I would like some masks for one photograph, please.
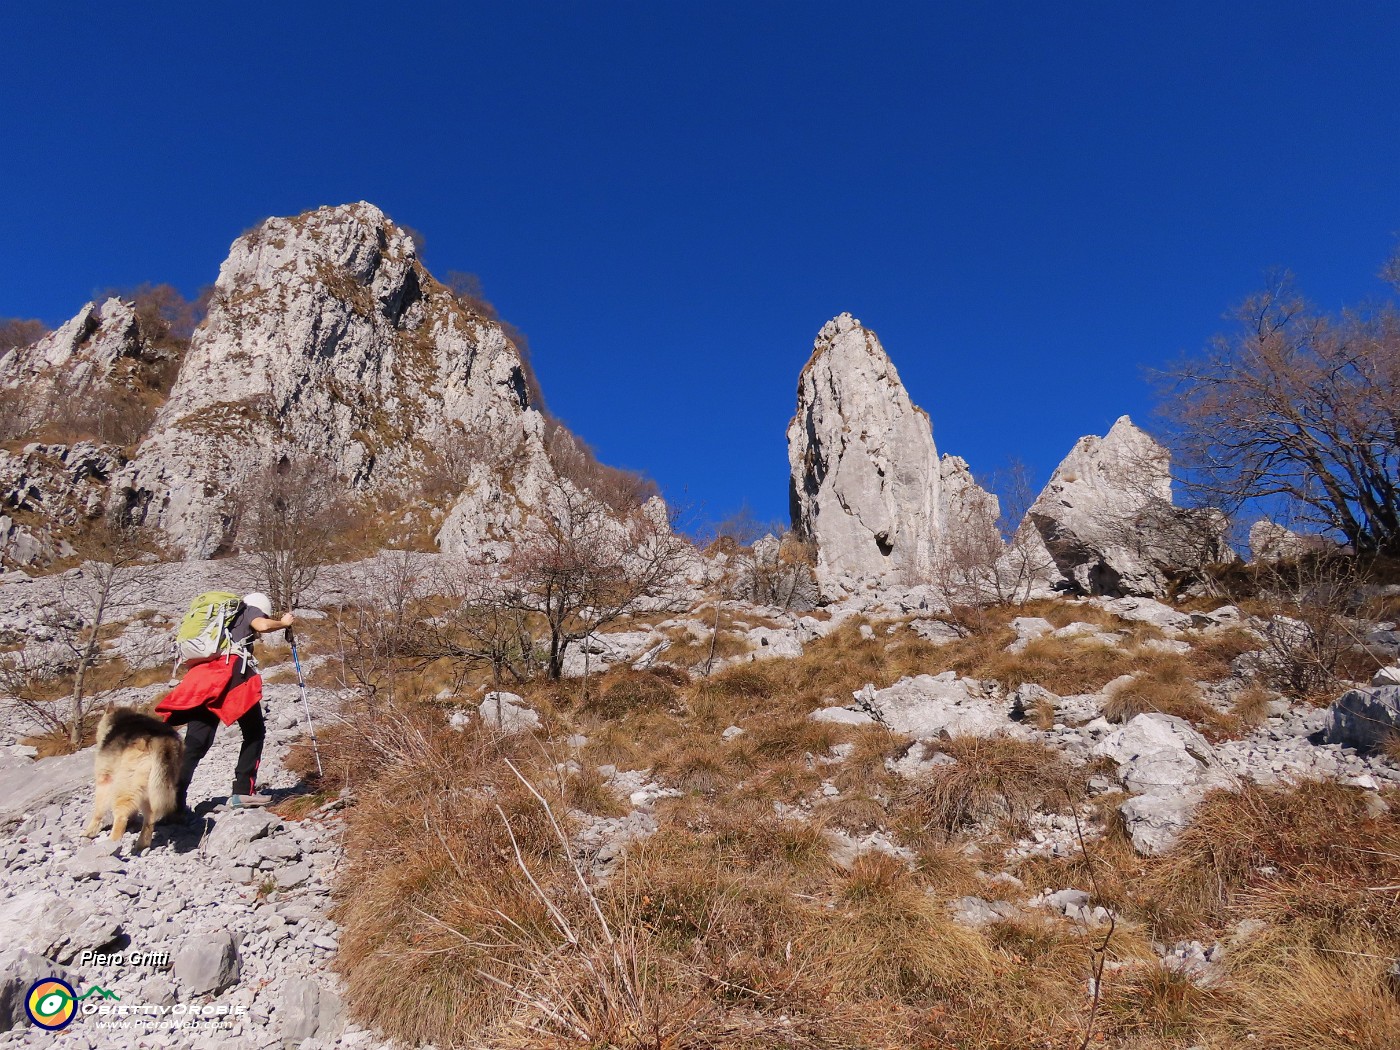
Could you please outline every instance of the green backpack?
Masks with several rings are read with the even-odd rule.
[[[195,598],[181,623],[176,638],[176,665],[182,662],[192,665],[205,662],[231,651],[232,645],[229,632],[242,604],[240,596],[232,592],[213,591],[203,593]]]

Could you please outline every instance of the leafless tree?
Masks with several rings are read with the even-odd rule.
[[[103,695],[128,684],[152,652],[118,654],[104,648],[104,629],[129,617],[141,607],[154,579],[154,559],[143,536],[136,530],[107,519],[85,534],[82,553],[89,555],[76,573],[63,576],[58,600],[43,625],[48,642],[30,645],[0,661],[0,691],[48,731],[63,731],[72,747],[80,746],[90,711]],[[94,672],[103,666],[116,673],[103,675],[100,685],[94,685]]]
[[[323,566],[333,560],[335,543],[346,527],[347,516],[341,479],[321,459],[284,457],[274,465],[255,474],[240,490],[241,519],[238,538],[243,549],[253,555],[259,582],[272,601],[276,612],[294,609],[317,580]]]
[[[8,318],[0,318],[0,358],[9,350],[19,347],[25,347],[37,341],[49,332],[49,327],[42,322],[34,319]]]
[[[1400,316],[1392,302],[1368,311],[1328,316],[1302,298],[1285,274],[1236,310],[1234,331],[1216,338],[1202,356],[1179,364],[1164,379],[1166,410],[1176,426],[1191,485],[1228,510],[1252,500],[1281,500],[1300,509],[1314,527],[1337,533],[1358,552],[1400,553]]]
[[[1034,524],[1026,518],[1035,495],[1026,466],[1014,459],[1005,470],[994,475],[987,487],[1000,495],[964,499],[958,507],[956,519],[947,521],[935,567],[935,583],[955,602],[977,605],[1020,603],[1028,600],[1034,590],[1055,574],[1054,563]]]
[[[391,703],[397,698],[397,686],[405,671],[424,662],[425,651],[421,641],[427,611],[424,599],[427,584],[417,558],[408,551],[386,551],[361,575],[355,601],[338,608],[335,621],[341,687],[353,693],[372,707],[383,701]]]
[[[500,566],[455,558],[445,558],[439,567],[433,589],[443,600],[444,610],[424,622],[426,651],[435,657],[444,657],[465,670],[484,665],[491,669],[493,685],[499,688],[507,675],[519,683],[537,673],[537,647],[533,625],[538,618],[514,599],[514,588],[503,579]]]
[[[547,506],[538,509],[519,537],[506,564],[508,583],[504,600],[515,609],[542,617],[548,637],[545,668],[550,679],[560,678],[567,650],[602,627],[644,607],[650,601],[664,601],[680,575],[689,544],[672,531],[658,500],[618,513],[587,492],[562,479],[551,488]]]
[[[741,596],[752,603],[780,608],[804,610],[814,607],[819,596],[815,575],[816,548],[814,543],[787,529],[779,534],[769,533],[752,544],[738,559]]]

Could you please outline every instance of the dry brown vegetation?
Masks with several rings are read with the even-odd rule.
[[[1214,677],[1239,638],[1221,636],[1202,652],[1168,654],[1133,645],[1156,635],[1106,616],[1102,626],[1125,633],[1124,655],[1070,639],[1048,639],[1015,655],[1002,651],[1014,635],[996,613],[950,645],[932,645],[902,627],[867,638],[849,621],[795,659],[747,661],[704,676],[671,669],[609,671],[586,680],[532,681],[516,687],[546,722],[541,736],[495,737],[477,725],[454,733],[431,698],[442,681],[421,667],[349,721],[322,734],[327,777],[301,805],[312,806],[347,783],[354,791],[338,915],[345,928],[340,959],[356,1014],[404,1040],[463,1046],[659,1048],[1081,1048],[1086,1045],[1148,1050],[1255,1045],[1282,1050],[1396,1046],[1400,1014],[1381,959],[1400,936],[1400,832],[1393,814],[1371,814],[1357,789],[1317,784],[1210,796],[1175,852],[1151,860],[1134,853],[1115,813],[1122,795],[1086,796],[1089,774],[1038,742],[951,738],[933,746],[955,759],[911,785],[886,767],[910,746],[884,729],[815,723],[806,716],[863,686],[951,668],[1015,684],[1045,677],[1076,693],[1130,670],[1148,681],[1135,702],[1191,707],[1195,677]],[[642,768],[681,796],[658,804],[659,832],[630,846],[609,879],[599,883],[565,844],[584,816],[620,816],[630,808],[597,767]],[[1083,813],[1087,847],[1067,857],[1000,858],[1033,811]],[[1163,968],[1150,944],[1189,937],[1228,943],[1220,981],[1207,989]],[[1115,909],[1119,922],[1105,949],[1103,930],[1023,907],[1032,893],[1065,886],[1093,888],[1093,904]],[[949,903],[966,894],[1020,903],[1018,917],[974,930],[952,922]],[[912,851],[912,861],[874,851],[833,861],[832,832],[858,836],[881,830]],[[1271,693],[1240,694],[1231,714],[1204,714],[1243,725],[1259,716]],[[1064,623],[1099,615],[1090,606],[1046,607],[1034,613]],[[1100,948],[1109,963],[1097,1012],[1087,987]],[[1252,938],[1233,935],[1246,917],[1268,924]],[[477,671],[454,684],[461,691],[489,681]],[[1008,869],[1023,885],[984,878]],[[573,733],[588,738],[579,748],[558,743]]]

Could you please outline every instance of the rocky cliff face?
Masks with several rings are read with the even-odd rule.
[[[1203,513],[1176,508],[1172,502],[1169,452],[1124,416],[1118,419],[1105,437],[1082,437],[1055,471],[1027,515],[1066,586],[1085,594],[1152,596],[1164,592],[1169,574],[1230,556],[1221,534],[1221,524]]]
[[[818,581],[825,595],[847,593],[867,584],[906,585],[926,580],[932,572],[940,528],[940,467],[928,416],[912,403],[879,339],[849,314],[842,314],[821,328],[811,356],[799,378],[796,413],[788,428],[791,514],[794,527],[818,543]]]
[[[69,322],[30,345],[10,350],[0,361],[0,438],[24,441],[24,446],[0,451],[0,566],[36,566],[73,553],[69,542],[105,510],[109,481],[127,463],[127,449],[143,435],[170,374],[178,364],[179,348],[147,331],[132,303],[111,297],[101,304],[87,303]]]
[[[208,315],[194,336],[175,384],[133,462],[116,482],[117,498],[137,521],[160,527],[187,556],[210,555],[230,542],[237,520],[237,493],[258,471],[287,460],[312,463],[366,500],[409,498],[428,474],[446,473],[464,493],[441,538],[448,548],[473,542],[506,523],[519,502],[552,478],[542,439],[543,419],[530,407],[522,359],[498,324],[472,313],[423,269],[410,236],[372,205],[362,202],[268,221],[236,241],[219,274]],[[502,464],[517,481],[513,494],[501,481]]]

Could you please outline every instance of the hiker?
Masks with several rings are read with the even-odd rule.
[[[197,765],[212,746],[219,721],[228,726],[237,723],[243,736],[228,804],[232,808],[265,806],[273,799],[256,791],[256,776],[264,744],[265,722],[261,707],[262,681],[251,650],[257,635],[292,627],[293,617],[290,611],[279,618],[272,618],[270,598],[257,592],[246,595],[238,604],[219,647],[218,655],[193,665],[179,684],[156,704],[155,712],[173,726],[186,725],[184,759],[178,784],[176,809],[168,821],[179,822],[191,816],[186,796]]]

